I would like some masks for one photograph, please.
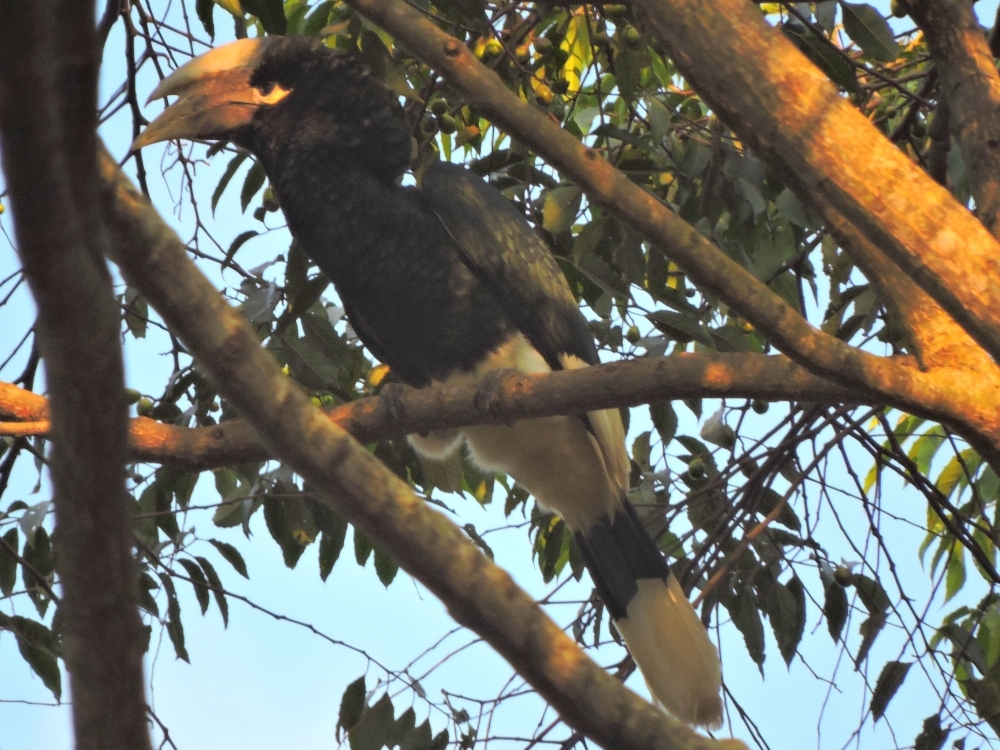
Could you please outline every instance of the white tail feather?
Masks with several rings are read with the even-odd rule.
[[[717,652],[701,622],[674,577],[670,576],[667,585],[658,579],[639,579],[637,594],[628,605],[626,617],[614,622],[643,674],[654,698],[676,717],[688,724],[716,728],[722,723],[722,706],[720,697],[721,671]]]

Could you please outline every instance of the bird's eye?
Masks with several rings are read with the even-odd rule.
[[[261,94],[266,97],[272,92],[275,86],[274,81],[269,81],[261,84],[257,87]]]

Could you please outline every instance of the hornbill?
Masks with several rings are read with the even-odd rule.
[[[419,188],[399,184],[411,158],[411,137],[398,100],[356,57],[333,52],[321,42],[296,36],[236,40],[193,59],[160,83],[149,98],[178,97],[132,144],[133,150],[158,141],[181,138],[228,140],[255,154],[278,195],[292,234],[306,254],[329,276],[361,341],[402,380],[418,388],[433,383],[473,382],[495,371],[514,368],[527,374],[585,367],[600,362],[594,341],[555,258],[518,210],[501,193],[462,167],[441,162],[426,169]],[[427,457],[444,458],[466,441],[473,459],[485,469],[506,472],[534,495],[539,503],[561,515],[573,533],[597,589],[655,697],[668,711],[687,723],[717,727],[721,722],[720,667],[715,646],[627,498],[630,468],[619,411],[610,408],[577,415],[524,420],[509,426],[484,425],[409,436],[414,449]]]

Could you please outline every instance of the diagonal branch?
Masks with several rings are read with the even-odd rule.
[[[635,695],[587,657],[512,579],[478,550],[456,526],[415,496],[411,489],[315,407],[260,344],[253,330],[241,315],[230,307],[188,258],[184,245],[121,173],[113,159],[104,151],[101,165],[105,186],[104,216],[112,236],[113,256],[130,284],[142,291],[219,389],[256,429],[267,447],[319,490],[320,498],[365,532],[446,604],[455,620],[484,637],[572,726],[606,747],[708,750],[717,744],[677,723]]]
[[[859,231],[930,294],[994,359],[1000,354],[1000,248],[982,224],[872,126],[788,39],[766,22],[757,5],[735,0],[705,3],[694,0],[637,0],[635,6],[670,52],[672,60],[713,109],[761,156],[781,171],[785,180],[829,221],[837,218],[822,213],[831,208]]]
[[[123,362],[119,335],[120,319],[104,255],[106,238],[101,225],[96,166],[96,99],[98,67],[93,3],[4,0],[0,10],[0,141],[23,268],[38,307],[37,335],[52,398],[52,476],[56,513],[56,564],[63,592],[59,613],[71,686],[76,747],[85,750],[139,750],[150,748],[142,674],[144,638],[137,605],[138,589],[125,487],[126,423]]]

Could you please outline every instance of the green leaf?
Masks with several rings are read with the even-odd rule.
[[[0,593],[4,596],[10,596],[16,583],[17,562],[16,555],[19,541],[17,528],[11,528],[2,538],[6,545],[0,545]]]
[[[186,650],[183,626],[181,620],[181,612],[179,603],[171,577],[166,574],[160,574],[159,577],[168,598],[168,609],[166,627],[169,638],[174,646],[176,657],[190,663],[190,659]]]
[[[852,581],[863,603],[870,614],[883,614],[888,610],[891,604],[889,598],[881,584],[873,578],[858,574],[853,577]]]
[[[647,314],[647,319],[660,331],[672,339],[681,343],[686,343],[695,340],[713,349],[714,344],[707,330],[699,321],[682,314],[663,310]]]
[[[393,581],[398,571],[398,566],[395,562],[389,555],[379,548],[375,546],[374,551],[374,564],[377,575],[381,583],[386,587]]]
[[[644,471],[648,471],[650,467],[650,431],[645,431],[637,436],[633,443],[631,452],[632,458],[639,467]]]
[[[216,4],[217,4],[228,12],[237,17],[242,18],[244,14],[244,12],[240,4],[239,0],[215,0]]]
[[[417,457],[425,482],[424,486],[428,489],[435,487],[447,493],[456,492],[462,490],[462,481],[464,470],[460,451],[456,451],[443,459],[435,459],[424,457],[418,453]]]
[[[965,553],[965,547],[960,544],[955,544],[953,548],[947,565],[945,581],[946,585],[945,602],[949,601],[959,592],[964,585],[966,580]]]
[[[206,613],[210,602],[210,597],[207,585],[207,581],[202,571],[196,563],[190,560],[183,558],[178,558],[178,562],[185,570],[190,578],[195,594],[203,615]]]
[[[213,214],[222,195],[238,168],[249,156],[249,152],[245,151],[241,151],[234,156],[227,166],[223,175],[213,193],[211,201],[211,206]]]
[[[953,651],[952,656],[956,661],[965,660],[974,665],[980,672],[984,673],[988,672],[986,655],[978,641],[968,630],[953,622],[945,625],[938,631],[953,643]]]
[[[361,717],[365,704],[366,689],[364,675],[348,686],[343,694],[339,712],[338,726],[349,730],[357,724]]]
[[[877,636],[881,631],[886,623],[887,619],[884,613],[874,613],[860,625],[859,631],[862,636],[862,642],[856,660],[859,664],[865,660]]]
[[[240,198],[242,211],[245,211],[249,203],[257,192],[262,188],[266,178],[266,174],[262,165],[258,162],[254,162],[247,174],[245,179]]]
[[[364,568],[374,548],[373,542],[362,530],[355,526],[354,529],[354,541],[355,557],[358,564]]]
[[[666,447],[673,439],[676,433],[678,423],[678,419],[672,405],[669,401],[658,401],[649,404],[650,417],[653,425],[660,437],[663,446]]]
[[[825,586],[825,598],[823,612],[827,620],[829,633],[835,642],[839,641],[848,616],[849,606],[846,590],[835,582],[831,582]]]
[[[349,738],[351,750],[379,750],[396,735],[393,708],[391,698],[386,694],[367,710],[363,712],[359,720],[350,730]]]
[[[209,37],[213,39],[215,34],[213,14],[215,4],[214,0],[197,0],[196,5],[196,13],[204,28]]]
[[[124,319],[129,330],[135,338],[145,338],[149,316],[148,303],[145,297],[135,288],[128,286],[123,296]]]
[[[850,93],[857,91],[857,81],[853,66],[830,45],[824,40],[819,38],[811,31],[796,21],[791,21],[783,25],[782,29],[804,55],[826,75],[835,84]],[[799,223],[786,213],[782,212],[789,220],[795,223]],[[806,224],[798,224],[806,228]]]
[[[480,0],[434,0],[434,5],[441,12],[443,16],[453,21],[469,25],[477,29],[483,29],[487,23],[485,4]]]
[[[287,33],[287,23],[282,0],[241,0],[242,7],[247,12],[257,17],[261,22],[267,34],[280,35]]]
[[[292,518],[288,508],[290,504],[280,499],[267,496],[264,500],[264,516],[266,525],[272,537],[282,550],[284,562],[288,568],[294,568],[302,554],[305,547],[296,537],[293,532]]]
[[[945,438],[943,428],[939,425],[935,425],[917,439],[907,452],[908,457],[912,459],[921,473],[925,475],[929,474],[930,465],[936,453],[944,443]]]
[[[870,706],[874,721],[877,722],[884,714],[889,703],[903,683],[912,664],[907,662],[891,661],[885,664],[877,680],[873,693]]]
[[[232,545],[228,543],[214,539],[208,539],[209,543],[213,545],[219,552],[242,577],[249,579],[246,564],[240,552]]]
[[[758,609],[757,602],[751,587],[747,584],[739,592],[726,606],[734,623],[743,636],[748,653],[753,661],[757,664],[763,676],[762,666],[765,659],[765,644],[763,624]]]
[[[220,579],[213,565],[205,557],[197,556],[196,559],[203,571],[212,589],[212,593],[222,616],[224,623],[224,627],[228,627],[228,603],[225,597],[225,592]]]
[[[582,198],[582,191],[575,185],[556,187],[546,192],[543,207],[543,227],[546,231],[556,234],[566,231],[571,227],[577,216]]]
[[[788,666],[791,662],[803,635],[806,622],[806,600],[804,587],[798,577],[793,577],[787,584],[774,586],[774,590],[777,606],[770,610],[770,620],[781,654]]]
[[[923,723],[922,730],[914,742],[914,750],[941,750],[950,735],[950,730],[941,729],[941,719],[939,714],[935,714],[925,719]]]
[[[230,263],[240,248],[248,241],[259,234],[256,230],[249,230],[241,233],[234,239],[227,251],[225,257],[223,264],[224,266]]]
[[[57,637],[41,623],[19,616],[8,616],[0,613],[0,630],[6,630],[14,633],[22,657],[58,701],[61,697],[61,675],[57,659],[60,649]]]
[[[782,500],[782,496],[772,489],[768,487],[763,490],[760,494],[757,507],[757,511],[760,515],[765,516],[769,515],[778,505]],[[794,531],[801,531],[801,522],[794,510],[785,502],[776,519],[777,522]]]
[[[896,42],[891,28],[886,20],[877,9],[870,5],[861,3],[855,4],[842,1],[841,4],[844,28],[852,40],[856,42],[866,56],[871,59],[883,62],[892,62],[900,56],[900,49]]]
[[[411,730],[405,737],[400,738],[399,743],[399,750],[428,750],[433,740],[429,720]]]
[[[332,361],[312,338],[293,338],[291,334],[293,329],[289,328],[280,339],[285,357],[293,377],[307,387],[317,390],[326,390],[338,388],[340,372],[336,362]]]
[[[30,567],[46,580],[40,582],[34,574],[30,572],[27,566],[22,566],[22,580],[40,617],[44,616],[50,601],[48,593],[42,587],[42,582],[51,583],[53,577],[54,563],[50,538],[44,527],[40,526],[34,529],[33,542],[31,536],[26,540],[22,552],[23,559]]]

